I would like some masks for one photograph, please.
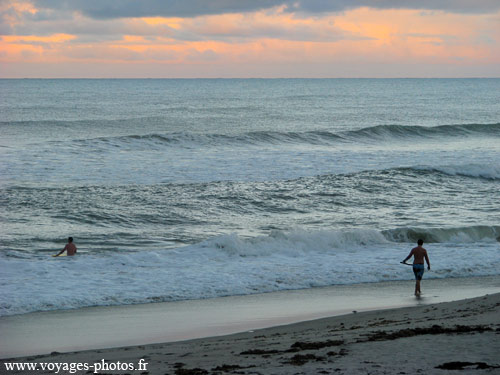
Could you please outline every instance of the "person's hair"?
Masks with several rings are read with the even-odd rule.
[[[68,243],[69,241],[70,243],[73,242],[73,238],[71,237],[69,237],[68,239]]]
[[[418,239],[417,243],[418,243],[419,246],[423,245],[423,240],[422,239]]]

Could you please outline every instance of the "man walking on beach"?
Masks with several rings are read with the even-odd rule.
[[[67,255],[70,256],[72,256],[76,254],[77,250],[77,248],[73,242],[73,238],[69,236],[68,241],[68,242],[64,248],[64,249],[59,252],[56,256],[58,256],[64,252],[65,251],[67,251]]]
[[[415,290],[415,295],[418,296],[421,294],[420,283],[422,279],[424,272],[424,258],[427,263],[428,269],[430,271],[430,263],[428,255],[426,249],[422,248],[423,242],[422,238],[417,241],[418,246],[412,249],[409,254],[401,263],[405,263],[409,258],[413,256],[414,257],[413,266],[413,270],[415,277],[416,281]]]

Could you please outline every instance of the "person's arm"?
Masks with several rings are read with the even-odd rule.
[[[58,256],[61,255],[67,248],[67,244],[59,253],[54,256]]]
[[[409,254],[401,263],[406,263],[407,260],[410,259],[413,254],[413,249],[412,249]]]
[[[427,252],[428,251],[425,251],[424,256],[428,266],[428,270],[432,269],[431,268],[429,258]]]

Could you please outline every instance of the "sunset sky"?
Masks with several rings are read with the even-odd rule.
[[[500,77],[500,1],[494,0],[208,0],[44,0],[18,1],[0,0],[0,77],[97,77],[145,77],[186,78],[207,77]]]

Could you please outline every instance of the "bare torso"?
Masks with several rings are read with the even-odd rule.
[[[420,246],[418,246],[412,249],[410,254],[414,256],[414,259],[413,264],[424,264],[424,259],[425,259],[427,255],[427,251],[422,247]]]
[[[68,256],[74,256],[77,251],[77,250],[76,246],[72,243],[68,243],[65,247],[64,250],[66,250]]]

